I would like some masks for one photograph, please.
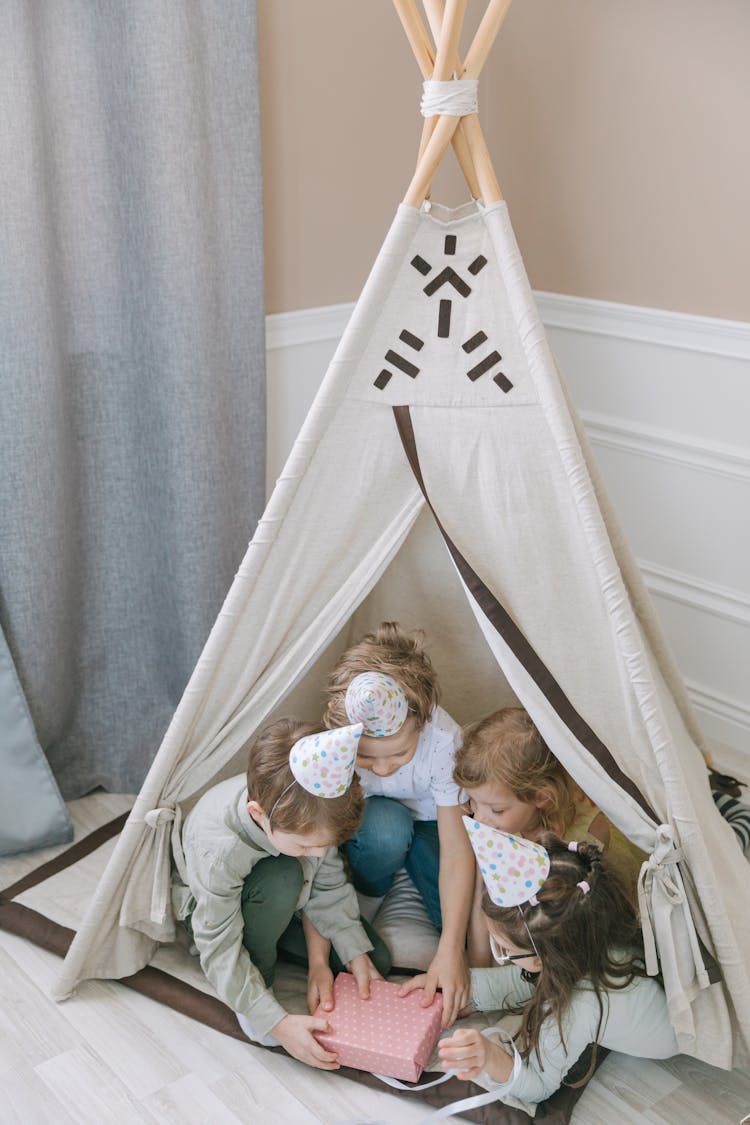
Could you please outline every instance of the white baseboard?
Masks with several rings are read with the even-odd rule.
[[[750,668],[750,482],[750,324],[539,292],[535,295],[553,350],[567,379],[609,489],[687,683],[688,690],[706,733],[741,755],[750,754],[750,679],[741,667]],[[269,480],[277,475],[355,306],[350,303],[271,315],[266,318],[269,386]]]

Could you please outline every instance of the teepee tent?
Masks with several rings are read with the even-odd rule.
[[[439,109],[428,118],[418,167],[323,382],[62,969],[58,993],[65,997],[85,978],[127,976],[148,965],[158,946],[176,936],[169,894],[171,863],[180,864],[179,829],[183,816],[210,784],[242,768],[239,752],[250,736],[270,718],[283,713],[320,714],[322,678],[345,644],[384,617],[425,627],[449,712],[465,722],[515,700],[523,704],[566,769],[615,824],[650,855],[641,873],[640,898],[649,971],[661,970],[681,1050],[724,1068],[750,1041],[750,923],[747,864],[712,803],[698,730],[630,552],[618,528],[548,346],[471,99],[473,87],[510,0],[491,0],[463,65],[455,54],[466,0],[437,3],[425,4],[438,32],[436,57],[412,1],[396,4],[422,71],[444,84],[427,92]],[[452,140],[474,198],[455,211],[425,201],[434,170]]]

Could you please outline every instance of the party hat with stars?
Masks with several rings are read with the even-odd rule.
[[[309,792],[319,797],[330,798],[339,796],[347,790],[353,777],[358,744],[363,731],[361,722],[351,725],[305,736],[293,744],[289,757],[290,767],[296,781]]]
[[[390,675],[372,671],[359,674],[351,681],[346,692],[345,703],[346,712],[351,722],[361,722],[364,727],[364,733],[370,737],[387,737],[398,732],[408,717],[408,705],[406,697],[401,687]]]
[[[482,824],[470,817],[464,816],[463,821],[490,897],[495,904],[502,907],[509,907],[536,901],[536,894],[547,878],[550,867],[550,858],[545,848],[534,842],[503,832]]]

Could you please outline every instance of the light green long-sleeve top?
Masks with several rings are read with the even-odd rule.
[[[497,1083],[484,1072],[475,1080],[487,1089],[495,1091],[499,1100],[507,1100],[512,1104],[541,1102],[560,1087],[567,1072],[580,1056],[588,1044],[596,1040],[602,1046],[625,1054],[648,1058],[667,1058],[680,1052],[670,1020],[664,991],[654,978],[637,977],[622,990],[602,991],[603,1018],[599,1029],[599,1007],[593,987],[584,979],[574,990],[571,1002],[563,1017],[564,1045],[561,1040],[556,1018],[548,1017],[541,1026],[539,1041],[543,1070],[535,1050],[523,1061],[508,1035],[502,1034],[503,1045],[514,1057],[513,1071],[506,1083]],[[479,1011],[501,1011],[523,1006],[533,995],[534,985],[523,980],[516,964],[503,967],[471,970],[472,1006]]]
[[[173,873],[172,900],[176,916],[182,920],[192,913],[191,924],[203,971],[221,999],[249,1020],[259,1037],[267,1034],[287,1013],[265,985],[261,973],[253,963],[242,942],[244,925],[241,909],[242,884],[257,862],[280,854],[247,810],[248,797],[244,774],[221,782],[205,793],[185,820],[181,835],[186,880]],[[347,879],[338,849],[330,847],[323,857],[298,856],[303,872],[303,885],[297,904],[324,937],[329,938],[343,963],[373,948],[361,924],[356,893]]]

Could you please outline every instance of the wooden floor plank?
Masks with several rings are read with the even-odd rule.
[[[76,1120],[55,1094],[30,1066],[23,1065],[0,1073],[0,1119],[3,1125],[77,1125]]]
[[[213,1083],[211,1088],[224,1105],[243,1121],[261,1122],[265,1120],[273,1121],[275,1125],[319,1125],[319,1120],[297,1097],[293,1091],[286,1088],[261,1065],[245,1067],[242,1072],[235,1072]]]
[[[85,1043],[49,1059],[35,1068],[36,1073],[66,1108],[77,1125],[102,1125],[107,1122],[116,1125],[135,1125],[142,1122],[153,1125],[154,1119],[146,1107],[140,1105],[100,1056]]]
[[[197,1075],[188,1074],[167,1085],[144,1100],[144,1104],[148,1109],[154,1120],[162,1125],[184,1125],[185,1121],[200,1120],[213,1125],[247,1125],[249,1121],[262,1120],[248,1114],[236,1115]]]

